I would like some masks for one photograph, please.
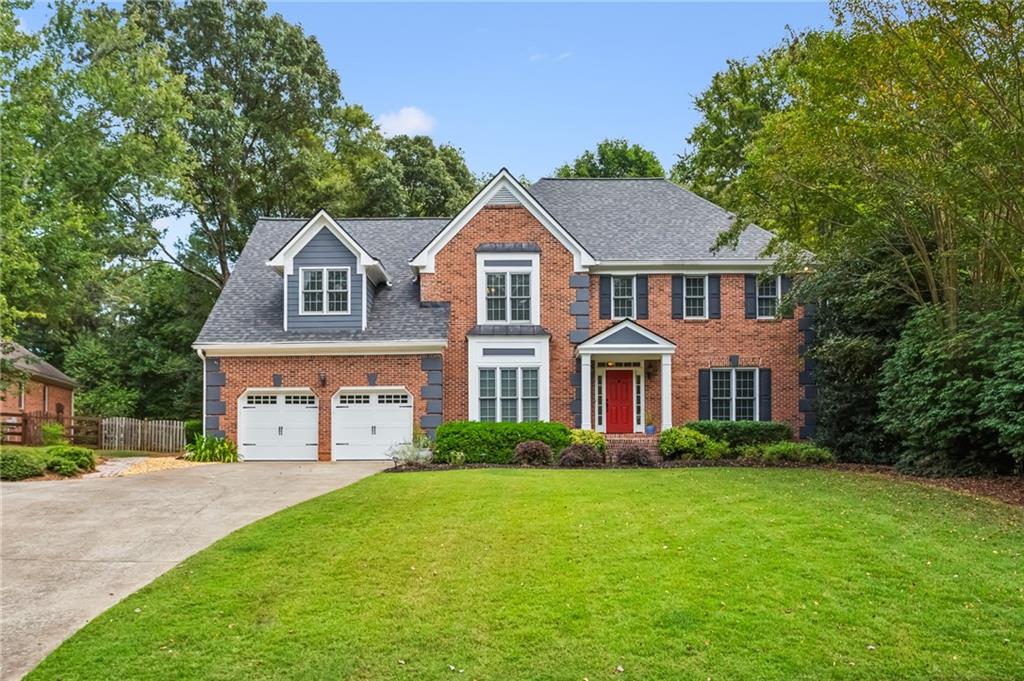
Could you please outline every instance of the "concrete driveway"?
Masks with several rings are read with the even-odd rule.
[[[28,672],[65,639],[103,611],[191,555],[238,528],[294,504],[347,485],[385,468],[386,462],[353,462],[349,463],[254,463],[201,466],[128,477],[11,483],[0,484],[0,556],[2,560],[0,579],[0,677],[15,680]]]

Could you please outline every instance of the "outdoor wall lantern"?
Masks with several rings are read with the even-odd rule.
[[[326,387],[327,383],[327,375],[325,371],[321,369],[318,374],[319,382],[320,387],[322,388]]]

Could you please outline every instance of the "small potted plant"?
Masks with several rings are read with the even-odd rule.
[[[645,430],[646,434],[651,435],[655,435],[655,426],[654,421],[651,415],[648,412],[646,415],[646,425]]]

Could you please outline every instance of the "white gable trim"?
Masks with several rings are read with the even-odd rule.
[[[364,273],[375,283],[385,282],[390,284],[390,278],[382,263],[362,248],[324,209],[320,209],[266,264],[288,275],[293,275],[293,259],[323,228],[327,228],[346,248],[356,255],[358,264],[357,273]]]
[[[673,343],[629,319],[626,319],[612,326],[598,334],[586,340],[577,347],[578,354],[582,355],[615,353],[640,354],[673,354],[677,346]],[[601,341],[624,329],[629,329],[650,340],[650,343],[636,344],[601,344]]]
[[[410,262],[411,266],[425,273],[434,273],[436,255],[461,229],[474,216],[497,194],[504,191],[510,193],[568,250],[573,254],[575,272],[583,271],[597,262],[589,252],[544,209],[534,198],[507,170],[503,168],[415,257]]]

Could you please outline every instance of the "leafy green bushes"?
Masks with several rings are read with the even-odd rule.
[[[193,443],[197,437],[203,434],[203,425],[201,419],[184,420],[185,441],[187,445]]]
[[[715,460],[725,457],[729,451],[729,447],[723,440],[716,440],[696,430],[686,427],[677,427],[664,430],[659,438],[659,451],[665,459],[704,459]]]
[[[800,442],[778,442],[773,444],[748,446],[746,453],[749,458],[756,458],[767,463],[780,462],[778,461],[814,464],[828,463],[834,461],[834,456],[829,450],[810,443]]]
[[[537,440],[529,440],[518,444],[515,449],[514,454],[514,462],[520,465],[531,466],[551,466],[554,462],[554,456],[550,447],[544,442]]]
[[[46,453],[52,459],[60,459],[70,461],[81,471],[90,471],[95,469],[96,460],[94,452],[87,448],[78,446],[66,445],[57,445],[47,448]]]
[[[572,444],[563,451],[559,461],[559,467],[579,467],[596,466],[601,464],[603,460],[603,455],[593,446],[589,444]]]
[[[603,455],[606,451],[607,443],[605,434],[592,430],[574,429],[570,431],[570,443],[574,445],[587,445],[593,447],[598,453]]]
[[[548,445],[554,454],[560,453],[570,442],[570,431],[563,424],[544,422],[518,423],[493,423],[487,422],[453,421],[441,425],[436,432],[434,451],[434,461],[440,463],[452,463],[452,455],[457,451],[465,454],[465,463],[481,463],[504,464],[512,463],[516,446],[529,440],[538,440]]]
[[[64,477],[73,477],[78,475],[80,470],[76,462],[70,459],[57,456],[53,456],[48,462],[46,468],[50,471]]]
[[[198,462],[238,462],[238,457],[237,447],[235,443],[224,438],[200,435],[192,443],[186,445],[186,460]]]
[[[4,448],[0,453],[0,480],[19,480],[42,475],[46,469],[44,463],[37,458],[25,452]]]
[[[1008,311],[985,313],[961,312],[956,330],[948,330],[943,309],[926,307],[918,311],[906,325],[894,351],[883,367],[879,422],[886,431],[899,439],[896,467],[904,471],[931,474],[973,474],[991,472],[1009,472],[1024,469],[1024,315]]]
[[[62,423],[54,421],[42,423],[40,429],[40,434],[43,446],[66,444],[64,427]]]
[[[768,444],[778,442],[791,440],[793,436],[791,427],[785,423],[770,421],[733,421],[704,420],[687,423],[685,428],[696,431],[714,440],[719,440],[724,442],[733,449],[746,445]]]

